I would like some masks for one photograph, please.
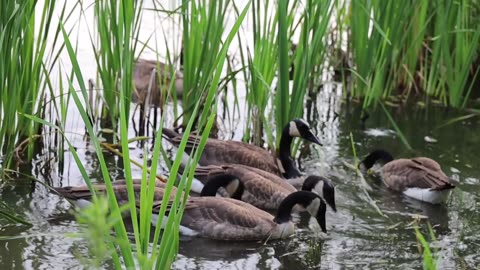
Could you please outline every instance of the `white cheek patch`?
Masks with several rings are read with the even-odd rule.
[[[306,208],[306,209],[310,215],[315,216],[316,216],[321,203],[319,198],[315,198],[315,199],[311,201],[311,202]]]
[[[240,180],[238,179],[233,179],[225,188],[229,196],[232,196],[238,188],[240,184]]]
[[[291,121],[289,125],[289,135],[293,137],[301,137],[300,133],[297,126],[295,122]]]
[[[324,186],[324,182],[323,181],[319,181],[315,186],[313,190],[312,191],[321,197],[324,198],[323,190]]]

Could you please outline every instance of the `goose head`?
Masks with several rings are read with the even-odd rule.
[[[217,191],[221,187],[225,188],[230,197],[234,199],[240,200],[243,194],[244,190],[244,186],[238,177],[230,174],[221,174],[215,175],[210,177],[204,186],[199,196],[216,196]]]
[[[285,128],[285,130],[290,137],[300,137],[304,139],[319,145],[322,146],[321,142],[320,141],[317,136],[314,135],[309,124],[303,119],[299,118],[291,120]]]
[[[312,175],[306,178],[302,186],[302,190],[314,192],[324,199],[327,204],[331,207],[334,212],[336,212],[335,197],[335,188],[330,180],[320,176]]]
[[[382,149],[378,149],[373,151],[367,156],[366,156],[358,166],[359,168],[363,173],[368,172],[368,170],[372,168],[377,162],[377,161],[381,161],[384,165],[385,164],[393,160],[394,160],[393,156],[388,152]]]
[[[312,192],[306,191],[298,191],[290,194],[281,202],[274,220],[278,224],[282,224],[290,221],[292,208],[297,204],[303,207],[311,216],[315,217],[323,232],[325,233],[327,232],[326,227],[325,212],[326,214],[326,205],[323,199],[318,195]]]

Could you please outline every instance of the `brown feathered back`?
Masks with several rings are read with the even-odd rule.
[[[394,160],[384,165],[382,168],[383,179],[386,185],[390,188],[397,191],[403,191],[408,188],[414,187],[427,189],[438,190],[450,189],[454,187],[447,175],[442,171],[440,165],[435,161],[429,158],[423,157],[416,157],[418,158],[406,159],[400,159]]]

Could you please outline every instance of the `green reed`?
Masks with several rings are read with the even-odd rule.
[[[33,136],[41,133],[41,126],[36,122],[22,116],[26,114],[40,116],[44,113],[43,104],[45,96],[45,89],[49,87],[47,83],[51,68],[56,62],[58,58],[56,56],[63,47],[56,48],[59,29],[55,30],[52,20],[54,14],[54,9],[57,4],[55,0],[45,0],[42,6],[37,5],[37,1],[30,1],[1,1],[0,6],[0,52],[1,56],[0,61],[0,118],[3,122],[0,126],[0,159],[2,163],[1,168],[11,167],[12,158],[14,153],[15,145],[26,139],[32,140]],[[33,156],[33,143],[28,143],[28,160]],[[60,19],[64,19],[64,13],[60,13]],[[41,11],[37,17],[35,10]],[[50,38],[52,43],[47,43]]]
[[[98,38],[98,46],[93,39],[91,41],[95,54],[97,65],[97,69],[101,84],[103,99],[105,102],[102,112],[102,119],[110,122],[109,126],[116,128],[116,124],[121,113],[129,114],[129,103],[125,106],[126,111],[120,111],[118,106],[120,102],[120,90],[125,88],[124,98],[131,100],[132,84],[132,78],[134,54],[137,43],[132,41],[137,40],[139,31],[139,26],[141,18],[141,9],[143,1],[126,0],[122,1],[107,0],[95,1],[94,7]]]
[[[196,101],[190,117],[187,123],[184,136],[172,166],[162,202],[153,202],[154,189],[147,187],[152,187],[156,178],[156,172],[162,150],[161,130],[163,126],[163,119],[157,133],[151,162],[152,166],[149,173],[147,169],[147,159],[144,160],[144,168],[142,174],[142,185],[140,195],[135,197],[133,189],[129,151],[128,128],[128,114],[120,112],[119,131],[123,156],[124,171],[128,189],[129,203],[125,206],[129,211],[133,228],[134,238],[133,247],[128,238],[121,212],[123,207],[118,204],[114,195],[111,181],[103,154],[101,144],[94,127],[89,120],[89,104],[87,98],[87,90],[75,52],[69,40],[67,33],[63,30],[63,34],[70,59],[72,63],[74,76],[69,80],[70,94],[78,109],[88,132],[92,144],[95,148],[106,187],[106,193],[108,200],[109,215],[108,220],[113,221],[111,225],[116,234],[113,240],[109,237],[105,240],[116,268],[166,269],[170,267],[178,250],[179,233],[178,229],[187,197],[181,194],[188,194],[193,176],[194,170],[215,119],[216,107],[210,105],[214,103],[215,96],[229,45],[236,34],[248,10],[248,4],[239,17],[228,36],[223,42],[212,66],[213,70],[210,74],[201,74],[210,77],[211,82],[204,93],[205,99]],[[201,123],[205,123],[205,129],[199,130],[202,135],[198,148],[192,155],[191,167],[187,165],[186,172],[181,177],[174,200],[169,200],[170,194],[174,191],[173,186],[176,181],[181,160],[188,136],[196,121],[198,114],[201,118]],[[129,96],[130,80],[119,78],[117,83],[119,87],[119,110],[128,112]],[[150,245],[152,207],[159,204],[159,217],[167,216],[166,223],[163,230],[161,228],[162,218],[159,218],[154,234],[153,244]],[[67,141],[77,164],[86,182],[93,194],[92,184],[73,146]],[[126,70],[131,65],[129,53],[122,53],[119,60],[122,65],[119,69]],[[81,94],[77,93],[71,85],[74,78],[80,86]],[[103,249],[90,249],[99,251],[98,256],[102,256],[107,252]],[[93,195],[94,204],[101,208],[102,204],[97,202],[97,196]],[[202,106],[212,107],[211,111],[201,111]],[[83,220],[90,220],[83,215]],[[95,235],[105,235],[99,232]]]
[[[460,1],[452,2],[439,0],[434,2],[435,11],[436,11],[431,28],[431,40],[429,43],[430,50],[426,51],[426,57],[430,59],[429,67],[425,67],[426,79],[426,87],[427,93],[439,98],[446,104],[456,107],[460,107],[465,106],[466,102],[477,77],[480,67],[472,65],[479,58],[480,46],[480,27],[475,17],[478,13],[473,12],[473,3],[470,1]]]
[[[246,139],[250,137],[250,126],[253,126],[253,142],[261,145],[264,128],[268,145],[272,148],[279,142],[280,136],[277,136],[277,142],[273,140],[273,131],[280,135],[283,128],[292,118],[303,116],[304,100],[307,90],[313,88],[314,82],[318,84],[318,80],[313,80],[312,76],[318,75],[319,68],[325,62],[325,43],[329,28],[329,22],[333,5],[331,1],[308,1],[302,6],[298,2],[278,1],[254,1],[252,7],[253,19],[253,56],[249,47],[248,61],[242,60],[244,64],[248,62],[248,69],[249,73],[244,76],[250,78],[247,87],[247,121],[253,121],[247,124]],[[272,130],[269,125],[262,125],[272,118],[276,121],[276,129]],[[300,31],[300,37],[298,41],[292,39],[294,31]],[[293,88],[291,91],[289,77],[293,71]],[[269,106],[273,106],[273,110],[267,110]]]
[[[424,0],[400,2],[392,1],[355,1],[350,4],[351,48],[354,65],[353,70],[355,81],[355,90],[351,93],[356,97],[365,97],[363,105],[369,107],[380,99],[399,93],[408,96],[413,92],[421,92],[440,100],[445,104],[455,107],[464,107],[477,76],[479,68],[472,65],[478,59],[480,31],[476,17],[477,11],[469,1],[458,1],[454,2],[438,0],[433,2]]]
[[[420,231],[418,227],[418,226],[415,225],[414,230],[415,228],[415,233],[419,246],[419,250],[421,254],[422,252],[423,262],[423,269],[433,270],[437,269],[437,259],[435,255],[433,253],[428,242]],[[435,236],[432,228],[430,224],[428,224],[429,233],[431,241],[436,241],[436,237]],[[423,252],[421,251],[423,248]]]
[[[263,129],[266,128],[267,142],[271,148],[274,146],[272,131],[268,125],[263,125],[267,120],[266,109],[269,103],[272,89],[272,84],[275,77],[278,65],[278,57],[277,34],[276,29],[278,22],[278,15],[272,16],[271,11],[275,9],[275,3],[272,1],[258,1],[253,1],[252,7],[253,21],[253,38],[254,44],[252,56],[250,51],[248,51],[248,69],[246,69],[249,84],[247,88],[247,101],[248,105],[247,112],[248,116],[246,126],[247,126],[246,139],[250,138],[250,125],[252,128],[253,142],[258,145],[262,144]],[[239,36],[239,42],[242,37]]]
[[[204,0],[200,1],[184,1],[181,8],[183,25],[183,44],[184,54],[183,69],[184,73],[183,82],[183,94],[182,98],[183,112],[183,125],[186,125],[192,116],[194,105],[200,100],[206,100],[205,94],[213,83],[212,78],[218,63],[225,60],[219,58],[222,45],[222,37],[224,33],[224,29],[225,19],[228,14],[228,8],[230,5],[230,1],[221,1]],[[201,109],[207,113],[213,109],[207,104]],[[218,87],[218,83],[214,87]]]
[[[284,125],[293,118],[302,117],[305,104],[305,94],[309,91],[313,91],[320,83],[320,76],[326,60],[327,43],[327,37],[330,32],[330,24],[334,3],[333,1],[315,1],[311,0],[306,2],[305,6],[301,13],[299,28],[301,34],[294,55],[293,63],[295,67],[293,77],[293,88],[289,96],[289,105],[288,110],[281,108],[277,108],[276,114],[287,114],[282,119]]]

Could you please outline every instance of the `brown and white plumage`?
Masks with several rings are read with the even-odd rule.
[[[455,186],[450,180],[448,176],[443,172],[440,165],[432,159],[425,157],[417,157],[409,159],[398,159],[394,160],[391,154],[383,150],[376,150],[369,154],[362,162],[361,166],[365,169],[369,169],[375,164],[377,160],[381,160],[386,163],[381,169],[381,177],[386,186],[391,189],[403,193],[408,196],[419,200],[435,204],[443,202],[447,199],[450,192]]]
[[[292,222],[288,222],[282,226],[274,222],[274,216],[247,203],[230,198],[212,197],[190,197],[185,208],[182,219],[181,225],[190,229],[199,236],[212,239],[227,240],[263,240],[269,238],[273,239],[284,238],[294,233],[294,226]]]
[[[156,106],[160,106],[164,101],[162,92],[167,91],[170,86],[172,79],[174,79],[174,87],[178,98],[182,98],[183,84],[183,75],[181,71],[176,71],[175,78],[173,78],[173,74],[170,74],[169,67],[164,63],[154,60],[142,59],[140,58],[136,60],[133,73],[133,78],[135,87],[132,92],[132,101],[141,104],[145,103],[149,89],[151,86],[150,95],[150,103]]]
[[[300,137],[315,143],[321,145],[320,141],[312,132],[308,123],[301,119],[294,119],[287,124],[282,133],[278,155],[273,155],[268,151],[258,146],[253,145],[237,141],[230,140],[208,139],[199,162],[199,164],[204,166],[209,165],[240,164],[256,168],[288,178],[301,176],[301,174],[292,158],[290,149],[293,137]],[[170,129],[163,128],[163,136],[174,145],[179,145],[183,136]],[[199,137],[194,136],[190,136],[187,143],[186,152],[189,153],[199,144]]]
[[[247,203],[232,198],[210,197],[192,197],[188,198],[181,220],[180,231],[183,234],[221,240],[259,240],[284,238],[294,233],[294,224],[290,221],[292,208],[298,203],[317,219],[323,231],[326,232],[325,225],[325,214],[326,206],[318,195],[304,191],[300,191],[288,196],[281,205],[276,215],[274,216]],[[91,195],[87,186],[69,187],[54,188],[66,198],[73,201],[82,200],[91,200]],[[163,188],[155,187],[154,200],[152,212],[152,224],[156,225],[158,220],[164,192]],[[127,186],[123,185],[114,185],[115,196],[120,205],[126,204],[128,200]],[[134,185],[135,198],[139,198],[140,185]],[[105,192],[105,185],[94,185],[95,189],[100,192]],[[170,196],[170,201],[175,198],[173,192]],[[229,179],[227,185],[235,179]]]
[[[214,165],[197,167],[195,174],[195,178],[199,180],[204,184],[210,179],[217,177],[221,177],[225,175],[233,175],[244,185],[244,191],[241,200],[262,209],[277,209],[283,199],[291,193],[297,191],[295,188],[283,179],[276,175],[243,165],[235,164],[231,164],[227,165],[217,166]]]

